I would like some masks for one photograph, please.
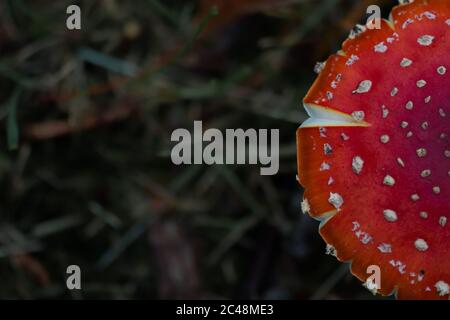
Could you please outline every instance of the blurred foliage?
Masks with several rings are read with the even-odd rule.
[[[332,299],[373,297],[348,273],[348,266],[325,254],[325,246],[317,232],[319,223],[300,213],[301,190],[296,181],[295,130],[306,117],[301,108],[301,99],[314,79],[313,65],[338,49],[352,27],[365,19],[365,9],[369,4],[392,5],[394,1],[328,0],[206,0],[202,1],[170,0],[94,0],[76,1],[82,8],[82,31],[70,31],[65,28],[66,8],[73,0],[1,0],[0,8],[0,140],[0,298],[125,298],[215,298]],[[194,120],[202,120],[205,126],[219,128],[279,128],[281,137],[281,164],[279,174],[273,177],[261,177],[257,166],[173,166],[170,160],[170,134],[176,128],[192,128]],[[77,263],[82,269],[82,290],[69,292],[65,287],[66,267]]]

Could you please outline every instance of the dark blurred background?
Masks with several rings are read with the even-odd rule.
[[[229,298],[248,299],[361,299],[374,297],[348,272],[348,265],[339,263],[326,252],[324,243],[318,234],[318,222],[300,213],[302,191],[296,181],[296,155],[295,130],[306,117],[300,101],[315,78],[313,67],[338,49],[354,25],[365,21],[367,5],[378,4],[383,8],[385,18],[395,0],[132,0],[55,1],[51,0],[0,0],[0,299],[62,298],[67,299]],[[174,166],[170,160],[171,134],[175,128],[192,129],[194,120],[202,120],[204,127],[280,129],[280,172],[275,176],[260,176],[259,166]],[[69,31],[66,27],[66,7],[76,3],[82,8],[82,31]],[[69,291],[66,287],[66,267],[75,264],[82,269],[82,291]]]

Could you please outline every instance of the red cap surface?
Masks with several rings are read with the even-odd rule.
[[[342,50],[317,67],[320,74],[305,98],[304,105],[311,117],[297,130],[299,179],[305,190],[302,208],[312,216],[321,220],[320,234],[329,245],[335,248],[337,259],[351,263],[351,272],[364,282],[371,275],[366,272],[369,266],[378,265],[381,271],[381,286],[378,291],[385,295],[395,293],[400,299],[449,299],[450,283],[450,68],[450,0],[417,0],[412,3],[402,4],[394,8],[389,21],[383,20],[379,30],[364,29],[344,42]]]

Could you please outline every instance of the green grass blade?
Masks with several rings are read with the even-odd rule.
[[[19,129],[17,121],[17,108],[22,90],[19,88],[14,91],[14,92],[8,103],[7,129],[7,141],[9,150],[14,150],[18,148],[19,142]]]

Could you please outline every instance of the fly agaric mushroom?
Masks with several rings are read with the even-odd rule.
[[[340,261],[351,262],[351,272],[363,282],[372,274],[367,273],[369,265],[379,266],[381,271],[381,286],[377,291],[384,295],[395,293],[399,299],[449,299],[450,285],[450,177],[450,88],[450,0],[417,0],[411,3],[404,1],[393,9],[389,20],[382,20],[381,29],[360,28],[358,33],[353,32],[343,44],[343,49],[318,66],[319,76],[304,99],[304,106],[310,117],[297,131],[299,181],[305,188],[302,209],[321,221],[320,233]]]

